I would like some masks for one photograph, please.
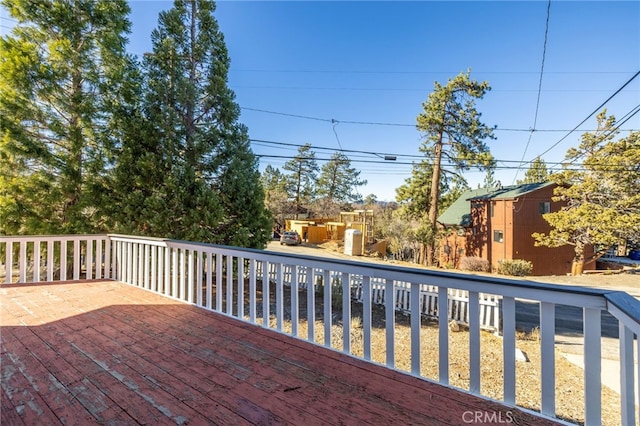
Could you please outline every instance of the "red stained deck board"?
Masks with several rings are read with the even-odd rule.
[[[342,412],[331,411],[327,413],[326,408],[331,400],[339,398],[343,407],[342,400],[345,396],[344,392],[337,392],[335,386],[331,393],[324,396],[324,403],[320,406],[311,405],[300,397],[305,395],[309,380],[315,379],[309,375],[301,380],[294,378],[298,373],[299,368],[291,369],[291,364],[283,363],[276,356],[246,345],[229,336],[232,327],[228,327],[225,334],[217,333],[210,327],[196,327],[191,319],[200,320],[191,316],[192,306],[186,310],[176,306],[165,311],[178,312],[168,315],[158,312],[153,317],[163,319],[169,324],[179,323],[180,319],[174,316],[186,315],[186,322],[180,323],[185,338],[177,341],[167,341],[164,347],[173,347],[176,343],[184,347],[170,358],[173,363],[182,358],[192,361],[193,354],[202,361],[202,365],[216,367],[211,376],[225,376],[228,389],[240,397],[251,391],[252,398],[264,404],[269,404],[274,397],[282,400],[283,404],[269,407],[277,414],[284,417],[301,416],[305,411],[310,419],[336,417],[333,419],[337,424],[345,418],[353,415],[353,410]],[[99,329],[116,340],[119,338],[119,332],[105,324]],[[365,414],[373,421],[377,419],[375,415],[376,407],[362,407],[368,410]],[[203,343],[217,347],[215,352],[208,350],[204,354],[198,349]],[[285,389],[295,389],[301,394],[293,398],[286,394]],[[200,383],[208,377],[199,376],[197,371],[192,371]],[[164,334],[159,332],[154,337],[162,341]],[[276,369],[278,364],[284,364],[285,369]],[[181,368],[189,368],[188,364],[183,363]],[[230,375],[225,372],[230,370],[235,373]],[[357,417],[362,421],[364,416],[361,414]],[[236,363],[243,361],[241,367]],[[311,393],[309,399],[315,396]],[[236,383],[231,387],[231,382]],[[140,347],[139,343],[134,347]],[[139,356],[145,356],[144,352]]]
[[[173,424],[184,422],[231,424],[460,424],[463,411],[476,410],[510,413],[519,424],[545,425],[553,422],[367,362],[278,333],[120,283],[96,281],[80,283],[47,283],[0,286],[2,359],[2,422],[9,424],[30,424],[35,416],[39,423],[58,424],[72,416],[79,420],[71,422]],[[43,404],[47,409],[25,411],[22,407],[27,401],[36,408]]]
[[[171,308],[165,312],[170,323],[176,323],[182,318],[181,328],[187,336],[181,342],[187,352],[196,353],[198,344],[204,341],[209,345],[214,345],[217,349],[212,359],[202,359],[209,365],[229,365],[229,360],[239,360],[245,362],[238,370],[242,381],[263,389],[278,398],[286,401],[287,405],[302,404],[300,409],[325,418],[332,415],[338,421],[357,413],[357,419],[363,422],[368,420],[373,423],[377,423],[380,415],[385,415],[388,409],[396,409],[392,406],[387,407],[384,400],[378,399],[374,403],[362,402],[358,397],[360,389],[328,377],[318,377],[317,373],[302,367],[299,363],[293,363],[281,360],[283,354],[268,352],[258,346],[241,341],[233,337],[236,333],[232,328],[237,328],[241,335],[248,336],[247,330],[233,326],[238,321],[233,321],[225,325],[225,334],[218,333],[211,327],[197,326],[207,323],[197,316],[199,311],[187,306]],[[318,400],[322,395],[322,405],[309,405],[308,400]],[[297,399],[293,399],[283,391],[286,389],[290,392],[295,391]],[[331,384],[331,392],[326,392],[328,380],[334,380]],[[349,409],[345,410],[344,398],[350,400]],[[260,330],[256,327],[252,327],[252,334]],[[154,318],[161,318],[163,314],[159,312]],[[193,346],[189,346],[187,340],[191,340]],[[162,340],[162,334],[157,336]],[[251,376],[246,373],[252,371]],[[327,408],[331,409],[328,413]]]
[[[233,338],[236,334],[245,338],[262,331],[254,326],[249,330],[236,326],[237,321],[232,321],[225,325],[226,334],[217,333],[211,327],[197,326],[206,323],[198,317],[199,311],[187,306],[173,308],[167,315],[174,315],[176,322],[181,315],[187,323],[182,326],[194,343],[204,341],[217,347],[215,357],[223,356],[227,359],[237,359],[244,362],[242,371],[254,371],[253,375],[242,379],[257,386],[269,382],[274,387],[271,391],[277,398],[281,398],[291,404],[301,403],[304,410],[310,412],[315,411],[315,415],[322,415],[325,419],[329,416],[336,416],[336,421],[353,416],[355,412],[359,421],[377,424],[380,417],[386,415],[389,409],[398,410],[379,397],[373,402],[360,399],[360,389],[350,384],[326,375],[321,376],[297,362],[290,362],[280,358],[291,357],[280,352],[267,351],[261,347],[253,344],[239,343],[240,338]],[[295,391],[297,400],[293,400],[284,392],[285,388],[289,392]],[[308,401],[319,400],[323,403],[309,406]],[[344,399],[350,400],[349,406],[345,409]],[[260,375],[266,377],[265,381],[255,377]],[[397,421],[402,420],[402,415],[398,412]],[[215,363],[216,359],[211,359],[207,363]],[[325,391],[330,384],[331,392]],[[304,356],[311,356],[308,351]],[[188,345],[185,350],[189,350]]]

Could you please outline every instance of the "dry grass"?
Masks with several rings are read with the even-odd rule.
[[[540,412],[541,400],[541,363],[539,333],[536,329],[528,334],[520,333],[516,336],[518,348],[526,354],[529,362],[516,362],[516,405]],[[560,419],[579,424],[584,424],[584,373],[581,368],[571,363],[556,350],[556,414]],[[491,333],[481,332],[481,394],[497,400],[503,400],[503,355],[502,338]],[[468,391],[470,383],[469,360],[469,332],[462,326],[459,332],[449,332],[449,384]],[[421,375],[431,380],[438,381],[438,342],[439,334],[437,322],[423,320],[421,331]],[[395,355],[395,368],[409,372],[411,367],[411,332],[407,317],[397,313],[394,331]],[[372,361],[382,364],[386,364],[386,332],[384,324],[384,308],[375,306],[373,310]],[[621,424],[620,409],[620,395],[603,385],[602,394],[602,414],[603,426]],[[351,354],[363,358],[363,336],[361,306],[354,303],[352,307]],[[340,312],[334,312],[331,336],[331,347],[337,350],[343,350],[343,330]],[[324,344],[324,328],[322,318],[321,300],[317,299],[316,310],[315,343]],[[301,319],[298,328],[300,337],[307,338],[307,321]],[[282,327],[284,332],[291,333],[291,323],[287,320]],[[301,306],[300,318],[307,317],[303,306]],[[271,318],[271,327],[276,328],[275,318]],[[284,307],[290,306],[286,299]],[[302,293],[299,300],[305,300]]]

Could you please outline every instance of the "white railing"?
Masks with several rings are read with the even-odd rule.
[[[447,319],[465,325],[469,325],[469,292],[457,289],[448,289]],[[485,330],[498,332],[500,323],[499,316],[499,296],[479,293],[480,327]],[[420,313],[430,318],[438,318],[438,287],[424,284],[420,288]],[[411,283],[395,281],[393,286],[396,311],[411,313]],[[385,305],[385,280],[381,278],[372,278],[370,282],[372,303],[379,305]],[[351,297],[353,301],[363,303],[363,275],[350,274],[350,281]],[[293,281],[293,266],[284,264],[282,274],[284,286],[290,286]],[[298,289],[306,289],[307,273],[306,268],[298,271]],[[272,282],[276,282],[277,272],[277,265],[272,263],[269,267],[269,278]],[[330,282],[338,282],[341,278],[337,271],[333,271],[330,277]],[[262,263],[258,263],[257,275],[262,276]],[[316,270],[316,275],[321,276],[323,270]]]
[[[583,311],[584,345],[584,418],[587,425],[598,425],[602,422],[601,369],[601,312],[608,312],[618,320],[619,332],[621,421],[623,425],[636,425],[636,394],[640,392],[640,378],[634,371],[634,341],[640,334],[640,302],[626,293],[547,284],[357,262],[280,254],[271,252],[182,241],[114,235],[100,236],[0,237],[0,259],[4,259],[5,281],[19,283],[73,279],[110,278],[214,311],[311,341],[353,355],[352,282],[361,292],[361,317],[362,359],[376,361],[377,355],[372,352],[374,288],[384,282],[385,294],[395,295],[384,299],[384,325],[386,345],[382,362],[391,368],[397,368],[395,357],[399,343],[396,339],[396,282],[408,288],[408,326],[410,330],[410,364],[407,369],[413,375],[422,377],[422,352],[431,342],[422,341],[421,329],[424,320],[421,291],[424,286],[437,286],[436,315],[438,319],[438,383],[449,385],[449,341],[448,304],[451,288],[468,293],[469,373],[469,392],[481,396],[480,294],[499,295],[501,299],[502,337],[503,404],[516,406],[516,300],[536,301],[539,305],[541,373],[540,382],[540,412],[547,417],[556,417],[555,307],[559,305],[578,307]],[[285,285],[284,270],[289,270],[289,286]],[[332,339],[339,330],[341,335],[339,345]],[[271,265],[275,265],[275,276],[270,276]]]
[[[111,251],[110,240],[107,235],[71,235],[69,236],[20,236],[10,237],[0,236],[0,273],[4,274],[6,283],[14,282],[22,283],[47,281],[91,279],[110,279],[110,271],[108,266],[111,262],[110,257]]]

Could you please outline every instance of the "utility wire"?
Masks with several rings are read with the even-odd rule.
[[[256,157],[261,158],[288,160],[294,159],[299,160],[309,160],[324,161],[328,162],[333,160],[332,158],[312,157],[303,157],[282,155],[264,154],[255,154]],[[624,165],[625,164],[601,164],[596,167],[601,171],[616,172],[629,172],[636,171],[636,167]],[[590,169],[575,164],[575,167],[568,167],[561,165],[552,167],[547,167],[547,170],[552,171],[585,171]],[[350,159],[350,161],[354,163],[375,164],[390,164],[388,161],[381,160]],[[506,170],[516,170],[520,165],[515,165],[513,166],[498,166],[497,169]],[[415,162],[393,162],[394,165],[413,166]],[[452,164],[444,164],[446,166]]]
[[[344,124],[367,125],[389,126],[404,127],[411,127],[416,128],[415,124],[366,121],[355,121],[339,120],[324,118],[293,114],[268,110],[246,107],[239,107],[243,110],[291,117],[296,118],[332,123],[336,121]],[[531,129],[503,128],[498,127],[494,129],[494,131],[517,132],[531,132]],[[539,133],[542,132],[572,132],[575,130],[561,129],[536,129],[535,131]],[[589,132],[594,130],[585,130]],[[624,129],[627,130],[634,130],[632,129]]]
[[[350,161],[359,162],[381,164],[410,165],[414,165],[416,161],[394,161],[392,162],[379,159],[380,158],[360,160],[357,156],[351,155]],[[284,142],[270,141],[258,139],[250,139],[251,143],[281,146],[300,147],[305,145]],[[495,167],[498,169],[513,170],[519,167],[520,160],[496,159],[496,161],[504,165]],[[386,153],[383,155],[402,157],[409,159],[424,160],[434,159],[423,155],[397,154]],[[291,159],[298,158],[296,155],[255,154],[257,157]],[[567,166],[567,162],[544,162],[547,167],[554,170],[561,170],[563,166]],[[372,155],[378,157],[384,154],[367,151],[344,149],[343,152],[348,153]],[[311,145],[311,149],[335,151],[335,148]],[[611,164],[607,167],[617,168],[618,167],[622,170],[629,170],[621,164]],[[577,168],[571,170],[584,170],[583,164],[579,163],[573,165]],[[628,116],[627,120],[640,111],[640,105],[638,105],[632,115]],[[325,159],[317,159],[320,161],[329,161],[330,157]],[[457,160],[462,158],[451,158],[451,160]],[[514,163],[514,165],[506,165],[509,163]]]
[[[583,120],[564,136],[559,140],[552,145],[546,150],[527,163],[533,162],[537,158],[542,156],[549,152],[558,145],[576,130],[590,118],[595,114],[600,111],[603,106],[605,105],[628,85],[639,75],[640,75],[640,71],[637,71],[633,76],[618,89],[601,104]]]
[[[341,142],[339,138],[336,130],[336,126],[337,126],[339,122],[335,120],[332,119],[332,129],[339,146],[341,152],[345,152],[344,151],[342,147]]]
[[[549,24],[550,16],[551,0],[548,0],[546,16],[546,22],[545,27],[543,48],[541,66],[538,86],[538,90],[535,111],[533,124],[524,151],[522,155],[520,167],[524,164],[524,159],[531,141],[533,135],[536,129],[541,95],[545,61],[548,38]],[[512,184],[515,184],[518,175],[521,169],[519,168],[515,172]]]
[[[312,73],[321,74],[425,74],[442,75],[440,74],[450,75],[459,73],[459,70],[441,71],[432,71],[410,70],[406,71],[356,70],[325,70],[301,69],[297,70],[287,69],[244,69],[240,68],[233,71],[238,72],[267,73],[292,73],[308,74]],[[581,75],[592,74],[626,74],[626,71],[589,71],[577,70],[575,71],[548,71],[547,74],[556,74],[560,75],[577,74]],[[489,74],[512,75],[537,74],[537,71],[512,71],[476,70],[475,74]]]

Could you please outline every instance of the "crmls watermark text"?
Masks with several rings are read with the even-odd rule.
[[[465,411],[462,416],[462,419],[465,424],[510,424],[514,423],[514,417],[510,411],[503,412],[487,411],[477,410],[479,411]]]

